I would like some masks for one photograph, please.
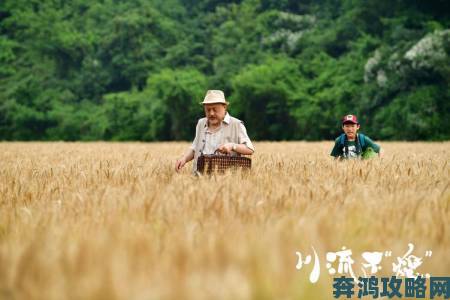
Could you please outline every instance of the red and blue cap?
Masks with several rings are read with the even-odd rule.
[[[355,124],[359,124],[356,116],[351,114],[349,115],[344,116],[342,120],[342,124],[346,124],[348,123]]]

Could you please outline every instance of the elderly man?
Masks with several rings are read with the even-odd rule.
[[[241,155],[239,154],[249,155],[253,154],[254,150],[252,143],[247,134],[246,129],[242,121],[230,116],[227,111],[228,103],[225,99],[223,91],[218,90],[208,90],[202,103],[206,117],[199,120],[196,127],[196,133],[195,138],[191,146],[181,158],[176,161],[175,168],[177,172],[181,170],[186,163],[194,159],[193,168],[194,174],[197,170],[197,159],[202,154],[214,154],[216,150],[222,153],[233,155]]]

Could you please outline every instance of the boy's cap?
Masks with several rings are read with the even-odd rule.
[[[359,124],[356,116],[354,115],[348,115],[344,116],[344,117],[342,121],[342,124],[349,123],[355,124]]]

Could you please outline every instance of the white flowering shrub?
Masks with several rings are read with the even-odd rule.
[[[381,60],[381,55],[379,51],[377,50],[376,50],[373,57],[369,58],[364,67],[364,82],[368,82],[374,77],[376,73],[375,70],[379,64]]]
[[[286,45],[286,46],[288,50],[292,50],[294,49],[296,44],[300,38],[304,35],[305,31],[301,31],[295,32],[288,30],[282,29],[275,32],[269,36],[263,39],[263,43],[265,44],[269,44],[280,43]]]
[[[290,51],[294,50],[297,43],[302,37],[302,36],[312,28],[316,22],[316,17],[311,15],[300,15],[284,12],[279,12],[276,19],[273,23],[274,32],[271,34],[262,38],[262,44],[269,45],[279,44],[287,50]]]
[[[376,78],[378,86],[381,87],[385,87],[388,81],[388,79],[386,73],[385,74],[384,70],[379,70],[377,73],[377,78]]]
[[[420,40],[412,47],[405,53],[404,58],[411,61],[413,69],[432,68],[442,63],[445,63],[448,58],[445,48],[445,45],[448,45],[450,37],[450,30],[442,30],[440,31],[436,31],[432,33],[427,35]]]
[[[407,50],[403,49],[391,49],[391,52],[381,54],[380,50],[376,50],[371,58],[368,59],[364,67],[364,82],[367,84],[374,82],[379,87],[386,87],[389,78],[395,77],[402,78],[406,80],[408,76],[412,78],[418,75],[420,70],[431,69],[435,70],[444,65],[448,64],[449,57],[446,51],[449,47],[450,43],[450,30],[440,30],[426,35],[412,46],[408,47]]]
[[[311,25],[315,24],[316,20],[316,17],[312,15],[299,15],[291,13],[284,12],[280,12],[278,22],[281,23],[290,23],[296,26],[307,27],[311,26]]]

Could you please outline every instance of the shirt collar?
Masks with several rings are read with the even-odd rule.
[[[231,117],[230,116],[228,112],[227,112],[224,118],[223,122],[227,124],[227,126],[230,122]]]

